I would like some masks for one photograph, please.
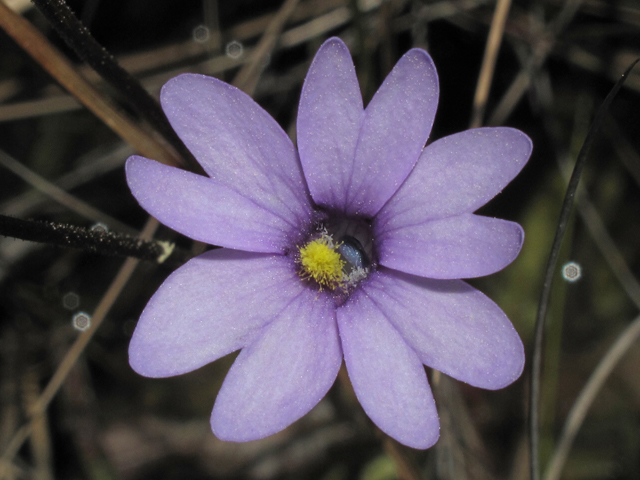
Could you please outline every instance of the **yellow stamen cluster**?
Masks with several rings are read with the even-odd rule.
[[[345,263],[342,259],[340,254],[336,251],[337,246],[333,242],[330,236],[324,234],[319,238],[310,242],[304,246],[299,248],[300,257],[299,262],[302,267],[302,276],[306,278],[312,279],[322,287],[334,289],[342,285],[345,277],[343,270]]]

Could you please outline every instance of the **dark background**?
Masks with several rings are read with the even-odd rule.
[[[315,410],[285,431],[261,441],[241,445],[218,441],[209,430],[210,410],[233,355],[186,375],[169,379],[142,379],[127,366],[127,344],[142,308],[172,268],[142,262],[137,269],[13,463],[8,478],[119,479],[388,479],[402,477],[405,460],[424,478],[527,478],[526,418],[528,372],[516,383],[496,393],[475,389],[446,378],[432,378],[442,422],[442,440],[432,449],[422,452],[391,446],[377,433],[344,383],[338,383]],[[533,326],[546,263],[567,182],[558,165],[572,166],[597,108],[626,67],[640,54],[640,5],[635,0],[566,2],[558,0],[513,1],[499,53],[483,123],[518,127],[532,138],[535,150],[523,173],[480,213],[521,222],[527,235],[521,256],[503,272],[470,282],[495,300],[507,313],[523,339],[530,359]],[[640,66],[619,93],[589,156],[583,179],[587,197],[572,217],[559,262],[577,261],[583,276],[573,284],[555,276],[543,359],[541,457],[543,471],[554,449],[564,421],[581,388],[613,342],[638,314],[638,308],[619,280],[620,269],[640,274]],[[147,218],[126,187],[122,164],[133,151],[91,113],[72,100],[43,69],[0,30],[0,151],[0,213],[90,227],[103,222],[112,230],[140,231]],[[469,128],[476,85],[495,4],[488,0],[366,0],[303,0],[291,18],[258,83],[254,97],[294,137],[297,103],[304,75],[320,43],[335,34],[347,42],[354,58],[366,103],[398,58],[413,45],[428,49],[439,71],[441,97],[431,140]],[[78,335],[71,318],[80,311],[91,316],[124,260],[0,237],[0,448],[4,450]],[[231,82],[282,2],[247,0],[79,0],[68,2],[98,40],[155,95],[164,81],[184,71],[207,73]],[[636,479],[640,466],[640,348],[633,344],[600,392],[578,434],[563,475],[564,479]],[[6,155],[120,223],[82,216],[41,193],[39,184],[12,173],[5,162]],[[27,3],[23,14],[58,47],[100,88],[135,118],[128,102],[81,63],[37,10]],[[497,119],[494,114],[513,81],[528,70],[529,86]],[[162,226],[155,236],[189,249],[192,243]],[[235,60],[225,55],[227,44],[241,42],[244,54]],[[601,236],[611,238],[623,261],[613,266],[606,259],[616,252]],[[553,34],[554,22],[568,11],[567,21]],[[532,58],[546,48],[549,53],[530,69]]]

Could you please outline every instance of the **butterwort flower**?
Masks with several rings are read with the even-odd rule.
[[[149,377],[166,377],[186,373],[240,349],[217,397],[211,417],[212,430],[221,440],[252,441],[280,431],[310,411],[333,385],[343,360],[355,392],[366,413],[381,430],[409,447],[428,448],[439,439],[439,420],[424,365],[480,388],[499,389],[519,378],[524,364],[523,346],[509,319],[495,303],[460,279],[492,274],[512,262],[521,248],[524,233],[517,223],[472,214],[513,179],[531,155],[531,140],[521,132],[510,128],[476,128],[443,138],[425,147],[435,116],[439,90],[436,69],[427,52],[415,48],[403,56],[364,110],[352,59],[344,42],[334,37],[321,46],[305,79],[298,112],[297,149],[279,125],[245,93],[212,77],[188,74],[170,80],[161,91],[161,103],[169,121],[210,177],[201,176],[133,155],[125,164],[128,184],[142,207],[166,225],[193,239],[223,247],[195,257],[168,277],[144,309],[129,346],[130,364],[136,372]]]

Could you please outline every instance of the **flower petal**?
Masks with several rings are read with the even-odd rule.
[[[386,230],[375,236],[378,247],[379,263],[390,268],[425,277],[440,279],[472,278],[491,274],[502,269],[516,258],[521,248],[524,238],[524,232],[518,223],[466,213],[452,217],[399,227],[392,231]]]
[[[352,172],[356,146],[364,112],[362,99],[353,63],[347,46],[338,38],[331,38],[320,47],[306,76],[300,99],[297,123],[297,143],[304,172],[312,197],[317,204],[336,209],[340,208],[344,205],[346,192]]]
[[[302,225],[310,221],[311,209],[310,198],[297,153],[290,139],[274,119],[245,93],[217,79],[202,75],[184,74],[167,81],[161,92],[162,107],[172,126],[211,178],[233,190],[268,211],[275,212],[293,224]]]
[[[439,90],[437,73],[431,57],[422,49],[412,49],[401,58],[386,79],[365,110],[365,115],[360,132],[353,167],[348,171],[349,179],[345,202],[340,209],[349,215],[374,216],[396,191],[409,174],[417,161],[431,131],[437,107]]]
[[[342,361],[342,353],[339,342],[333,300],[327,296],[306,288],[283,309],[272,323],[265,327],[255,341],[242,350],[229,372],[216,399],[211,418],[212,430],[219,439],[230,441],[248,441],[262,438],[282,430],[311,410],[323,397],[334,382]]]
[[[161,164],[155,161],[137,156],[131,156],[126,163],[127,182],[133,194],[143,208],[165,225],[193,239],[215,245],[256,252],[282,253],[286,248],[296,244],[300,239],[300,226],[291,223],[284,212],[268,210],[213,179]]]
[[[436,280],[413,276],[382,267],[362,288],[417,354],[423,363],[457,379],[477,387],[488,389],[499,389],[513,382],[521,375],[524,365],[524,348],[519,336],[502,310],[486,296],[461,280]]]
[[[220,249],[207,252],[191,260],[168,277],[146,306],[140,318],[129,347],[129,361],[134,370],[142,375],[150,377],[166,377],[189,372],[243,347],[253,340],[262,327],[279,316],[281,311],[294,299],[298,297],[303,288],[291,260],[282,256],[251,253],[226,249]]]
[[[387,319],[374,298],[360,291],[356,291],[345,305],[338,309],[338,322],[347,370],[357,397],[366,413],[380,429],[400,442],[411,447],[425,449],[433,445],[439,437],[439,422],[434,400],[429,386],[424,368],[417,356]]]
[[[426,147],[414,169],[402,186],[380,212],[376,219],[380,233],[407,225],[414,225],[429,220],[437,219],[474,211],[486,203],[504,188],[520,171],[526,163],[532,150],[531,140],[519,130],[504,127],[467,130],[438,140]]]

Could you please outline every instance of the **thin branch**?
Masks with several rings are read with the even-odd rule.
[[[481,69],[474,98],[472,118],[470,124],[470,128],[476,128],[481,126],[482,124],[489,92],[500,46],[504,34],[504,30],[511,4],[511,0],[498,0],[494,14],[487,42]]]
[[[116,145],[102,145],[82,156],[76,162],[80,165],[75,169],[58,177],[50,183],[63,191],[67,191],[85,184],[122,166],[126,158],[134,153],[128,144],[118,141]],[[47,200],[46,194],[33,185],[34,189],[29,190],[0,204],[0,212],[6,215],[25,217],[40,205]],[[126,233],[127,232],[113,225],[109,227]]]
[[[286,0],[265,31],[250,60],[234,78],[234,85],[250,95],[254,93],[260,74],[264,69],[269,56],[274,49],[286,22],[292,14],[300,0]]]
[[[104,213],[83,201],[70,194],[29,169],[21,163],[4,152],[0,149],[0,165],[17,175],[34,188],[64,206],[82,216],[94,222],[101,222],[106,224],[110,228],[129,233],[134,233],[133,229],[120,221]]]

